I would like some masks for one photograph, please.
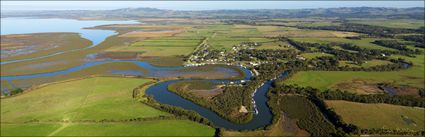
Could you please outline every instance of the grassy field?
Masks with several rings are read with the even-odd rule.
[[[371,43],[372,42],[376,40],[379,40],[379,38],[363,38],[360,40],[356,40],[341,38],[316,38],[313,37],[309,38],[294,38],[294,40],[304,42],[321,43],[328,43],[332,42],[343,43],[350,43],[358,46],[364,48],[374,49],[391,50],[395,50],[393,49],[384,47]]]
[[[359,103],[344,101],[326,101],[329,107],[333,108],[336,113],[341,116],[344,121],[348,123],[353,124],[360,127],[364,129],[373,128],[401,129],[408,129],[418,131],[423,131],[425,130],[424,126],[425,118],[424,119],[425,112],[423,108],[416,108],[386,104],[371,104]]]
[[[354,64],[352,62],[348,61],[338,61],[340,62],[339,66],[343,66],[347,65],[351,67],[364,67],[366,68],[375,66],[379,65],[383,65],[390,64],[393,62],[382,60],[378,60],[374,59],[376,60],[371,60],[367,61],[364,63],[360,65]]]
[[[163,56],[159,57],[145,58],[144,57],[143,61],[146,61],[152,65],[157,66],[165,67],[174,66],[182,66],[184,63],[184,58],[180,56]]]
[[[192,122],[185,120],[168,120],[125,123],[120,122],[104,123],[95,121],[106,120],[121,121],[126,119],[155,117],[164,116],[171,116],[170,114],[160,111],[136,101],[132,97],[132,91],[135,87],[151,80],[146,79],[107,77],[96,77],[80,80],[72,81],[51,85],[30,91],[18,96],[1,99],[1,108],[2,135],[33,135],[33,131],[43,136],[52,134],[53,135],[111,135],[113,132],[115,136],[121,133],[125,135],[187,135],[195,130],[201,135],[213,136],[214,129]],[[126,132],[114,132],[116,131],[128,131]],[[145,132],[147,131],[159,131],[157,132]],[[157,129],[162,126],[161,130]]]
[[[116,120],[132,118],[143,116],[144,117],[154,117],[160,115],[167,115],[167,114],[134,101],[131,97],[132,95],[132,89],[151,80],[128,78],[95,77],[86,79],[56,84],[48,86],[28,92],[18,96],[4,99],[1,100],[2,110],[1,122],[24,122],[36,119],[41,121],[56,120],[62,120],[66,119],[72,121],[86,119],[96,120],[107,119],[114,119]]]
[[[214,136],[214,129],[186,120],[155,120],[153,121],[146,121],[138,123],[137,122],[129,123],[104,123],[100,124],[86,123],[69,123],[64,125],[58,124],[2,124],[1,135],[4,136],[45,136],[49,135],[58,136]],[[56,134],[50,134],[54,132]],[[61,130],[56,130],[61,128]]]
[[[354,23],[365,24],[370,25],[387,27],[396,28],[402,28],[415,29],[425,26],[423,20],[418,20],[400,19],[390,19],[392,20],[386,19],[370,19],[366,20],[356,20],[350,21]]]
[[[142,56],[155,57],[160,56],[158,57],[170,56],[183,55],[187,55],[191,53],[194,49],[196,47],[116,47],[109,49],[106,51],[111,51],[130,52],[143,52]]]
[[[303,56],[305,58],[310,59],[323,56],[334,56],[331,54],[323,53],[319,53],[315,52],[317,53],[302,53],[301,56]]]
[[[201,42],[204,37],[201,35],[196,37],[192,37],[198,32],[192,30],[191,27],[187,27],[184,31],[173,32],[173,35],[169,35],[169,33],[155,33],[155,36],[143,34],[138,35],[130,34],[132,38],[138,38],[143,39],[136,42],[133,42],[128,45],[118,46],[112,47],[106,50],[108,51],[141,52],[143,57],[147,57],[158,56],[162,57],[166,56],[187,55],[191,53]],[[161,30],[167,30],[172,28],[163,27],[155,28]],[[134,26],[120,26],[122,27],[126,27],[129,29],[135,29]],[[179,26],[178,29],[183,29],[183,26]],[[122,37],[127,37],[125,33]],[[135,28],[144,28],[142,26]],[[176,25],[172,27],[177,27]],[[134,32],[129,32],[132,33]]]
[[[280,41],[275,41],[271,42],[265,42],[261,44],[261,46],[255,48],[258,49],[269,49],[280,50],[295,49],[293,46],[289,45],[289,43]]]
[[[392,56],[394,59],[399,57],[413,62],[414,64],[412,67],[404,70],[397,71],[375,72],[366,72],[344,71],[302,71],[297,73],[283,83],[290,84],[297,84],[301,86],[309,86],[317,88],[324,90],[330,88],[334,88],[339,83],[349,83],[355,80],[360,80],[378,82],[385,82],[397,84],[402,85],[407,85],[415,87],[424,88],[424,66],[424,55],[422,54],[414,58],[410,57],[400,56]]]
[[[151,40],[146,40],[139,42],[134,43],[130,46],[150,47],[195,47],[200,43],[200,39],[149,39]]]

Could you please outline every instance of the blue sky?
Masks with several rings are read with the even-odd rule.
[[[206,10],[229,9],[291,9],[314,8],[323,8],[346,7],[360,7],[364,6],[373,7],[396,7],[400,8],[413,7],[424,7],[424,1],[325,1],[255,1],[1,1],[1,11],[14,10],[102,10],[134,7],[149,7],[162,9],[183,10]]]

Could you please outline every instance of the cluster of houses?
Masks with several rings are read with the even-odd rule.
[[[221,51],[217,53],[212,53],[212,51],[210,51],[208,47],[209,47],[208,44],[204,44],[199,46],[195,52],[190,56],[186,63],[186,66],[199,66],[209,64],[219,64],[238,65],[243,65],[256,66],[262,63],[263,62],[250,62],[247,64],[237,63],[235,64],[236,60],[235,57],[232,57],[230,52],[228,55],[225,51]],[[260,44],[256,42],[243,42],[243,43],[233,46],[231,50],[232,53],[236,53],[244,49],[254,49],[255,46],[259,46]],[[205,57],[210,54],[215,54],[215,57],[209,59],[205,59]]]

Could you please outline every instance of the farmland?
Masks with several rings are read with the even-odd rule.
[[[356,103],[344,101],[325,101],[329,106],[334,109],[336,113],[340,115],[344,121],[358,126],[365,129],[372,128],[402,129],[421,131],[425,130],[424,129],[424,110],[421,108],[416,108],[385,104],[370,104]],[[373,121],[369,120],[373,118]]]
[[[39,135],[48,135],[52,133],[55,135],[110,135],[116,131],[126,130],[128,135],[142,134],[147,135],[173,135],[177,133],[181,135],[187,135],[192,131],[198,131],[199,135],[212,135],[214,131],[210,128],[184,120],[165,120],[141,122],[141,123],[136,122],[126,123],[119,122],[127,119],[140,118],[153,118],[161,116],[172,116],[172,115],[155,109],[143,104],[139,103],[131,97],[132,89],[141,84],[150,81],[146,79],[103,77],[95,77],[86,79],[78,80],[51,85],[30,91],[16,97],[4,99],[1,100],[2,108],[2,135],[13,135],[16,133],[20,135],[30,135],[31,131],[38,128],[43,130],[38,131]],[[147,133],[137,127],[144,127],[146,131],[158,129],[156,127],[168,128],[168,132],[151,132]],[[110,123],[96,122],[101,120],[118,121]],[[99,128],[108,128],[109,130],[98,131]],[[17,105],[10,105],[17,102],[22,102]],[[182,127],[188,127],[185,132]]]
[[[392,50],[392,49],[379,46],[372,43],[370,43],[378,39],[374,38],[367,38],[359,40],[353,40],[342,38],[316,38],[312,37],[314,38],[295,38],[295,40],[306,42],[323,43],[337,42],[338,43],[348,43],[353,44],[359,46],[363,48],[375,49]]]
[[[416,20],[404,20],[400,19],[396,20],[380,19],[368,20],[356,20],[354,18],[352,22],[357,23],[370,25],[374,25],[387,27],[398,28],[409,28],[413,29],[421,27],[425,26],[424,25],[424,23],[420,21]]]
[[[324,89],[333,88],[339,83],[350,82],[356,79],[361,79],[367,81],[386,82],[399,84],[412,86],[414,87],[423,88],[424,78],[424,70],[423,61],[424,55],[420,55],[415,58],[407,57],[402,57],[414,62],[414,66],[406,70],[401,70],[396,73],[392,72],[350,72],[344,71],[346,72],[338,71],[308,71],[300,72],[291,77],[288,81],[285,81],[285,83],[290,84],[296,84],[304,86],[309,86],[317,88],[324,90]]]

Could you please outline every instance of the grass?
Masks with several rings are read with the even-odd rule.
[[[163,56],[161,57],[157,57],[142,59],[145,61],[146,61],[155,66],[167,67],[174,66],[182,66],[184,62],[184,58],[183,58],[179,56]]]
[[[134,43],[130,46],[143,47],[195,47],[202,41],[199,39],[148,39],[150,40],[146,40],[139,42]]]
[[[149,57],[155,57],[160,56],[158,57],[170,56],[187,55],[191,53],[196,48],[194,47],[113,47],[115,48],[108,49],[108,51],[112,51],[129,52],[143,52],[142,56]]]
[[[316,53],[303,53],[300,55],[308,59],[312,59],[317,57],[326,56],[334,56],[332,54],[322,53],[318,53],[314,52]]]
[[[296,84],[302,86],[308,86],[316,88],[323,90],[333,88],[336,84],[340,83],[349,82],[356,79],[359,79],[367,81],[384,82],[403,84],[422,88],[424,87],[423,82],[424,82],[423,75],[420,75],[420,73],[412,74],[397,72],[366,72],[344,71],[346,72],[340,71],[303,71],[295,74],[289,79],[284,82],[286,84]],[[406,72],[410,70],[402,70]]]
[[[294,40],[299,41],[305,42],[320,43],[328,43],[332,42],[343,43],[350,43],[358,46],[364,48],[373,49],[390,50],[395,50],[393,49],[384,47],[371,43],[372,42],[376,40],[380,40],[377,38],[363,38],[359,40],[355,40],[342,38],[294,38]]]
[[[271,36],[276,36],[280,35],[285,36],[291,38],[303,38],[307,37],[318,38],[339,38],[351,36],[358,36],[359,34],[351,32],[334,31],[320,30],[308,30],[301,29],[297,30],[293,30],[285,31],[274,32],[266,34],[266,35]]]
[[[356,23],[369,25],[378,26],[388,27],[395,28],[401,28],[416,29],[424,26],[424,20],[403,19],[402,19],[370,19],[366,20],[355,20],[350,22]]]
[[[424,119],[425,112],[423,108],[416,108],[386,104],[371,104],[359,103],[344,101],[326,101],[329,107],[333,108],[336,113],[341,116],[344,121],[348,123],[353,124],[360,127],[364,129],[375,128],[400,129],[406,129],[418,131],[425,131],[424,125],[425,117]],[[415,124],[410,124],[404,121],[403,117],[413,120]]]
[[[390,64],[393,62],[383,60],[379,60],[373,59],[375,60],[371,60],[367,61],[364,63],[360,65],[353,64],[352,62],[348,61],[338,61],[340,62],[339,66],[343,66],[347,65],[351,67],[364,67],[366,68],[375,66],[379,65],[383,65]]]
[[[212,136],[214,133],[214,129],[186,120],[165,120],[145,121],[141,123],[124,123],[120,122],[116,123],[106,123],[90,122],[78,123],[83,120],[85,121],[114,120],[116,121],[137,118],[143,118],[165,116],[171,116],[170,114],[160,111],[136,101],[132,97],[132,90],[139,85],[151,81],[148,79],[105,77],[94,77],[85,79],[66,82],[51,85],[33,90],[14,97],[1,99],[1,111],[2,135],[34,135],[38,134],[42,136],[51,134],[72,136],[77,135],[117,135],[185,135],[191,135],[190,132],[197,131],[198,135],[205,135]],[[35,120],[39,122],[30,122]]]
[[[173,34],[171,37],[167,35],[161,36],[152,37],[149,39],[142,40],[137,42],[134,42],[128,45],[121,46],[117,46],[107,49],[107,51],[142,52],[142,57],[162,57],[182,55],[188,55],[193,52],[194,49],[200,44],[203,39],[202,35],[197,35],[197,31],[187,28],[188,30],[177,34]]]
[[[206,126],[199,124],[186,120],[157,120],[155,121],[148,121],[140,123],[131,123],[97,124],[77,124],[71,125],[66,128],[60,132],[55,135],[60,136],[213,136],[215,131],[215,130]]]
[[[60,124],[42,124],[38,123],[34,124],[3,124],[2,122],[0,132],[1,130],[1,136],[46,136],[53,132],[61,126]]]
[[[186,87],[183,89],[192,90],[207,90],[214,89],[217,84],[217,83],[205,81],[193,80],[185,80],[187,81],[182,81],[171,84],[167,87],[173,91],[178,91],[184,87]]]
[[[145,79],[125,78],[98,77],[74,81],[51,85],[28,92],[18,96],[1,100],[2,114],[1,122],[24,122],[35,119],[43,121],[54,120],[60,120],[67,119],[72,121],[86,119],[96,120],[107,119],[113,119],[118,120],[139,117],[155,117],[161,115],[169,115],[165,113],[134,101],[132,98],[132,90],[139,85],[149,81]]]
[[[391,58],[403,58],[409,61],[413,61],[413,66],[409,68],[404,70],[394,71],[374,72],[352,71],[302,71],[295,74],[292,77],[282,83],[291,84],[296,84],[302,86],[309,86],[323,90],[333,88],[339,83],[344,83],[351,82],[354,80],[361,80],[373,82],[383,82],[392,83],[400,85],[406,85],[420,88],[424,88],[424,78],[425,74],[424,61],[424,54],[413,57],[408,57],[404,56],[396,55],[391,56]]]
[[[140,37],[144,38],[148,38],[165,37],[170,37],[180,32],[176,30],[155,30],[151,31],[147,30],[149,31],[143,31],[139,32],[135,31],[126,33],[120,36],[123,37],[133,37],[140,38]]]

